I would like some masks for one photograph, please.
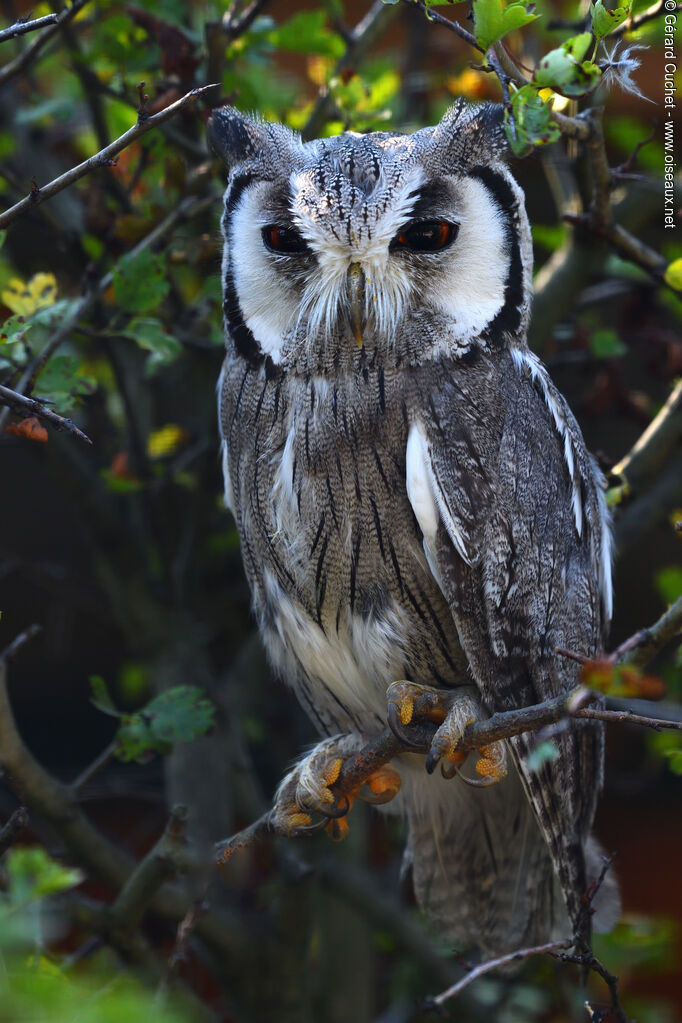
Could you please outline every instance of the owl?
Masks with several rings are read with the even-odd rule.
[[[403,783],[393,805],[403,813],[409,831],[405,855],[418,901],[440,934],[458,947],[492,955],[585,930],[585,893],[602,866],[591,828],[602,780],[603,735],[600,723],[571,721],[554,737],[553,757],[528,760],[534,737],[523,734],[462,758],[456,748],[467,722],[546,700],[579,684],[577,663],[556,654],[559,646],[589,658],[602,648],[612,606],[610,534],[601,478],[572,413],[526,341],[532,290],[532,247],[523,194],[507,167],[502,110],[494,104],[472,107],[459,102],[438,125],[409,134],[353,133],[307,142],[281,124],[253,120],[228,106],[212,112],[209,144],[230,170],[221,225],[225,241],[222,268],[226,354],[218,388],[226,503],[234,515],[261,635],[274,668],[290,685],[323,738],[281,785],[275,810],[295,827],[317,811],[330,812],[331,788],[343,759],[385,728],[388,706],[402,731],[423,697],[432,694],[444,709],[428,757],[406,752],[393,762]],[[614,884],[607,881],[594,903],[595,926],[609,927],[618,911]]]

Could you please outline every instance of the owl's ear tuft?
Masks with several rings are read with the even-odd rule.
[[[252,119],[229,105],[213,110],[207,126],[209,147],[226,165],[230,169],[236,164],[259,158],[265,161],[274,161],[275,167],[280,163],[283,147],[290,147],[296,144],[297,138],[290,130],[279,124]]]
[[[501,104],[489,103],[478,105],[470,105],[460,98],[446,113],[434,130],[433,137],[434,151],[444,164],[461,165],[472,165],[494,161],[505,161],[511,155],[504,127],[504,109]]]

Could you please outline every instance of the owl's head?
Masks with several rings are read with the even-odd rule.
[[[241,354],[288,369],[317,372],[360,364],[376,355],[386,362],[420,362],[440,354],[466,355],[474,346],[524,345],[531,289],[532,249],[522,193],[504,163],[506,151],[501,108],[490,104],[474,108],[458,103],[439,124],[410,135],[350,133],[306,143],[282,125],[254,120],[227,106],[214,111],[209,123],[209,141],[230,171],[222,223],[225,242],[223,267],[224,303],[228,331]]]

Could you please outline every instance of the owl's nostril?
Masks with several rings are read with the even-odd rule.
[[[362,349],[363,341],[363,330],[365,322],[365,288],[366,280],[364,271],[359,263],[355,262],[350,264],[347,275],[347,294],[349,303],[351,328],[358,347]]]

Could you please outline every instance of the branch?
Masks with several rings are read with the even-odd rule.
[[[30,413],[39,418],[44,419],[53,425],[58,430],[64,430],[73,434],[91,445],[91,439],[69,419],[64,417],[49,409],[34,399],[23,395],[0,384],[0,402],[15,412]]]
[[[32,20],[24,19],[20,19],[10,26],[0,31],[0,43],[5,41],[54,24],[57,22],[57,15],[53,13]]]
[[[668,456],[682,439],[682,378],[673,389],[666,402],[626,456],[611,470],[611,475],[621,479],[628,492],[638,491],[652,478],[656,475]]]
[[[497,741],[555,724],[567,718],[596,719],[614,722],[626,722],[656,729],[671,728],[682,730],[682,721],[655,719],[621,708],[614,710],[589,709],[584,705],[602,697],[584,686],[578,686],[569,692],[526,708],[493,714],[490,718],[474,722],[467,726],[457,747],[458,751],[478,750]],[[336,799],[335,808],[339,807],[343,798],[356,793],[372,774],[399,755],[406,752],[428,754],[437,725],[419,718],[424,709],[417,698],[415,702],[414,721],[410,725],[409,742],[395,734],[387,727],[376,737],[368,741],[361,750],[344,761],[337,782],[330,787]],[[329,822],[324,817],[319,824],[287,830],[275,823],[271,808],[246,828],[215,846],[215,859],[218,866],[224,866],[236,852],[250,847],[267,836],[305,837],[315,833]],[[425,695],[430,714],[437,710],[432,692]],[[443,692],[443,700],[447,702],[447,692]]]
[[[26,808],[21,806],[13,813],[8,821],[0,830],[0,858],[5,853],[28,826],[29,822],[29,817]]]
[[[221,28],[231,43],[244,34],[266,6],[269,0],[254,0],[237,16],[238,3],[233,1],[229,8],[222,17]]]
[[[150,116],[139,114],[137,123],[114,142],[44,186],[35,188],[24,198],[0,215],[0,228],[5,227],[23,213],[41,203],[72,184],[89,173],[101,167],[112,165],[112,158],[144,134],[175,115],[198,96],[217,86],[212,84],[191,91],[158,113]]]
[[[346,51],[337,64],[332,76],[338,76],[344,71],[353,69],[362,62],[373,45],[384,31],[397,12],[397,7],[387,5],[381,0],[375,0],[363,19],[353,29]],[[333,115],[335,107],[334,99],[326,86],[321,91],[311,114],[301,133],[304,141],[318,137],[328,119]]]
[[[21,790],[29,808],[48,820],[75,860],[116,892],[124,888],[135,868],[134,862],[93,826],[79,805],[70,789],[52,777],[34,758],[20,737],[12,711],[6,684],[7,664],[38,630],[38,626],[32,626],[14,640],[0,656],[0,765]],[[196,930],[203,940],[214,949],[222,961],[233,963],[250,954],[245,935],[226,911],[214,909],[197,920]],[[163,917],[177,922],[184,918],[193,902],[185,893],[167,883],[153,898],[149,907]]]
[[[460,980],[445,991],[438,995],[427,1000],[424,1007],[427,1010],[440,1012],[444,1003],[457,995],[475,980],[489,972],[510,963],[527,959],[542,954],[552,953],[571,948],[572,940],[552,941],[547,944],[518,950],[480,964],[471,970]]]
[[[160,888],[178,869],[178,860],[185,851],[187,811],[185,807],[178,806],[173,808],[164,833],[155,845],[137,865],[127,880],[109,911],[112,928],[125,934],[132,934]]]
[[[43,30],[37,38],[15,59],[0,69],[0,88],[13,77],[23,72],[38,56],[43,47],[56,35],[61,25],[75,17],[85,6],[90,0],[73,0],[72,4],[57,15],[53,23]]]
[[[633,644],[616,663],[630,664],[637,667],[643,667],[650,662],[657,653],[682,631],[682,597],[679,597],[658,620],[655,624],[648,628],[642,630],[635,635]],[[659,722],[661,727],[671,727],[664,724]]]
[[[113,279],[113,271],[104,275],[91,291],[83,296],[45,344],[42,350],[27,366],[17,384],[17,392],[25,391],[60,345],[66,340],[78,322],[96,303],[100,296],[111,286]],[[132,258],[145,249],[152,248],[177,226],[181,221],[202,213],[213,204],[213,197],[198,199],[192,195],[184,199],[135,246],[131,249],[129,254]],[[0,412],[0,431],[4,427],[9,411],[5,409]]]

